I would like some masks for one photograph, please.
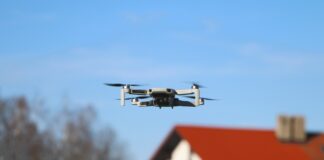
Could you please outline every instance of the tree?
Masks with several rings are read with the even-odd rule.
[[[35,116],[35,108],[23,97],[16,97],[14,98],[0,99],[0,159],[21,160],[104,160],[121,160],[126,159],[126,152],[123,145],[117,140],[116,133],[110,127],[104,127],[98,130],[94,129],[93,125],[96,115],[94,108],[90,106],[85,107],[81,107],[81,109],[72,111],[68,110],[65,110],[58,113],[58,119],[48,118],[43,120],[50,122],[56,121],[61,123],[57,123],[55,127],[47,125],[40,130],[40,122],[31,117],[39,116],[44,113],[39,113]]]

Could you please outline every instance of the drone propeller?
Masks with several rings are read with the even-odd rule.
[[[125,98],[125,100],[138,99],[143,99],[150,98],[150,96],[140,96],[136,97],[131,97]],[[121,99],[117,99],[115,100],[119,100]]]
[[[206,87],[200,84],[199,83],[199,82],[192,81],[188,81],[184,83],[192,84],[192,86],[194,86],[198,88],[206,88]]]
[[[210,98],[200,97],[201,99],[206,100],[211,100],[212,101],[217,100],[219,99],[214,99]],[[193,99],[195,99],[195,96],[183,96],[185,97]]]
[[[138,84],[129,84],[115,83],[105,83],[105,85],[113,87],[117,87],[130,86],[142,86],[144,85]]]

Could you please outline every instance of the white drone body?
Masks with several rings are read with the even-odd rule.
[[[138,106],[143,107],[153,106],[160,107],[172,107],[172,108],[176,106],[193,107],[200,106],[198,105],[203,105],[205,100],[215,100],[213,99],[200,97],[200,85],[194,83],[190,89],[178,89],[162,88],[140,89],[132,89],[131,86],[139,86],[141,85],[131,84],[118,84],[120,83],[114,84],[106,83],[106,85],[116,87],[122,87],[120,91],[120,102],[121,106],[125,106],[125,100],[131,100],[131,103]],[[185,96],[185,97],[194,99],[194,101],[190,101],[182,100],[175,96]],[[137,97],[125,98],[126,94],[136,95]],[[142,99],[148,99],[146,98],[150,98],[150,100],[145,100],[139,101]]]

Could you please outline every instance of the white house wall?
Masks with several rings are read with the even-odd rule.
[[[201,160],[200,156],[196,153],[194,152],[192,152],[189,142],[185,140],[181,140],[173,151],[171,155],[171,160]]]
[[[202,160],[198,154],[194,152],[192,152],[191,155],[191,159],[189,160]]]

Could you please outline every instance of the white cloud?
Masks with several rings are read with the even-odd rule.
[[[51,82],[55,83],[59,81],[85,79],[110,80],[130,80],[140,82],[154,81],[155,80],[164,81],[172,79],[180,80],[197,77],[220,76],[231,76],[261,74],[278,74],[297,73],[302,74],[306,71],[319,71],[324,68],[323,63],[324,57],[319,54],[294,54],[286,52],[271,52],[255,42],[239,47],[238,54],[234,54],[216,63],[201,63],[197,64],[190,62],[169,61],[167,57],[162,59],[151,55],[139,55],[130,50],[125,47],[120,47],[104,49],[75,48],[60,54],[54,55],[45,55],[41,56],[37,55],[7,56],[2,56],[0,60],[0,73],[1,77],[0,82],[4,85],[9,84],[13,85],[36,81]]]
[[[277,65],[285,67],[294,68],[305,67],[303,66],[311,62],[310,57],[297,55],[287,55],[283,53],[279,54],[265,55],[264,60],[270,64],[273,65]]]
[[[76,48],[65,54],[46,56],[41,57],[33,56],[26,57],[24,56],[16,56],[4,57],[0,60],[1,66],[0,73],[2,77],[1,81],[2,83],[19,84],[37,80],[38,81],[46,81],[53,82],[64,79],[75,79],[73,80],[90,78],[99,79],[112,79],[121,80],[148,81],[157,79],[162,80],[167,80],[171,78],[179,78],[193,75],[199,72],[192,68],[187,66],[183,66],[179,64],[174,65],[174,64],[167,62],[161,63],[161,60],[150,57],[133,55],[127,51],[117,50],[114,49],[110,50],[97,50],[81,48]]]
[[[248,65],[259,68],[259,70],[264,69],[268,71],[277,72],[298,72],[303,70],[312,69],[316,69],[315,65],[324,67],[324,66],[319,63],[319,60],[324,60],[324,56],[320,54],[308,53],[303,53],[296,51],[297,52],[291,51],[278,51],[274,49],[270,49],[263,46],[257,43],[248,43],[238,47],[238,53],[242,56],[240,57],[250,63]]]

